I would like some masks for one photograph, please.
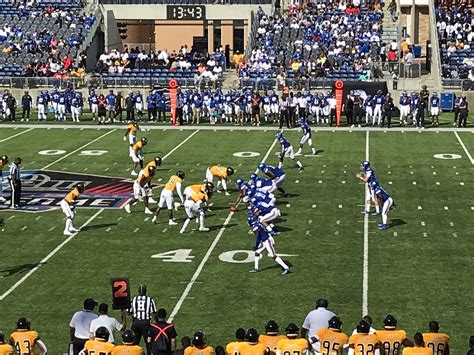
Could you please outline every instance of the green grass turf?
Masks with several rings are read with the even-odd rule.
[[[439,117],[439,127],[453,127],[453,121],[454,113],[450,112],[442,112]],[[25,124],[37,122],[37,115],[36,110],[33,110],[31,114],[29,122],[21,122],[21,111],[19,114],[17,110],[15,125],[21,124]],[[83,114],[81,118],[81,123],[88,123],[97,124],[97,121],[94,122],[92,119],[92,115],[89,109],[85,107]],[[169,125],[170,117],[171,117],[169,112],[167,112],[166,117],[167,123],[159,122],[161,123],[152,123],[155,125]],[[392,117],[392,125],[397,128],[399,121],[399,117]],[[431,116],[427,115],[425,119],[425,124],[428,128],[431,124]],[[65,122],[67,124],[75,125],[76,123],[72,122],[71,115],[67,114],[67,118]],[[473,127],[474,125],[472,118],[468,117],[467,124],[468,127]],[[49,113],[47,122],[54,122],[53,114]],[[341,119],[341,124],[342,126],[346,125],[346,119],[344,114]],[[143,117],[143,121],[147,121],[147,114],[145,110]],[[124,111],[123,116],[124,122],[126,118],[126,114]],[[261,118],[262,116],[262,124],[264,124],[263,119],[264,115],[262,111]],[[365,116],[362,121],[365,122]],[[12,123],[10,122],[4,122],[7,123]],[[411,120],[408,121],[411,123]],[[44,122],[39,123],[43,124]]]
[[[362,315],[362,299],[364,219],[360,213],[364,198],[364,186],[353,174],[359,170],[358,161],[365,158],[366,132],[317,132],[313,137],[317,148],[322,151],[317,157],[300,157],[306,168],[301,174],[286,160],[287,177],[283,185],[292,196],[278,199],[278,205],[283,214],[279,227],[281,232],[276,238],[276,248],[293,267],[294,273],[284,277],[265,254],[261,261],[262,273],[248,274],[253,263],[229,263],[218,259],[223,252],[250,249],[255,239],[247,233],[243,208],[233,216],[174,320],[180,337],[204,328],[212,345],[223,344],[232,339],[235,328],[255,326],[261,331],[267,319],[274,318],[284,327],[290,320],[300,324],[319,296],[328,298],[332,309],[342,317],[345,332],[349,333]],[[472,300],[469,291],[471,271],[474,265],[469,246],[473,228],[472,215],[473,166],[452,132],[382,132],[370,132],[370,159],[381,183],[394,198],[397,206],[388,216],[396,225],[383,233],[376,229],[377,217],[369,217],[369,270],[368,309],[379,328],[386,313],[393,313],[411,336],[416,330],[424,330],[431,319],[438,319],[443,330],[450,334],[453,353],[462,353],[471,331]],[[105,210],[45,264],[0,303],[0,329],[8,333],[20,316],[27,316],[47,344],[52,354],[59,354],[67,350],[69,319],[86,297],[93,297],[101,302],[111,302],[110,277],[130,277],[133,294],[140,283],[147,284],[159,307],[172,311],[229,214],[229,207],[236,197],[235,193],[230,197],[214,194],[212,211],[207,218],[210,233],[192,232],[179,236],[179,227],[168,227],[164,213],[156,226],[145,220],[142,203],[132,207],[131,216],[120,210]],[[35,129],[0,144],[0,153],[24,158],[26,169],[39,168],[55,163],[48,169],[83,173],[129,177],[130,167],[127,144],[122,141],[123,130],[117,130],[90,144],[86,145],[109,131],[103,129]],[[185,185],[202,181],[207,166],[218,162],[236,168],[235,177],[248,177],[273,143],[272,131],[203,131],[198,132],[165,160],[157,175],[162,182],[178,169],[186,171]],[[0,271],[0,295],[7,290],[66,238],[62,234],[64,215],[58,210],[34,214],[6,211],[0,213],[6,220],[5,230],[1,232]],[[144,155],[149,159],[156,155],[164,156],[194,131],[153,130],[143,133],[150,139]],[[176,263],[151,258],[153,254],[191,248],[192,262]],[[80,226],[99,210],[79,209],[75,225]],[[474,154],[474,133],[459,133],[467,148]],[[80,156],[81,150],[108,150],[106,154],[94,157]],[[433,158],[436,153],[460,154],[462,159],[444,160]],[[259,157],[239,158],[232,155],[239,151],[260,152]],[[63,155],[38,155],[39,150],[66,149]],[[22,130],[1,128],[0,141]],[[300,133],[291,131],[288,136],[296,148]],[[266,161],[276,164],[276,146]],[[175,214],[179,223],[184,220],[183,210]],[[247,255],[240,253],[234,259],[241,260]]]

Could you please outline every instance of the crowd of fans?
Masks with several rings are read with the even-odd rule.
[[[321,1],[308,2],[304,7],[297,4],[290,5],[288,17],[268,16],[260,9],[258,13],[259,25],[256,35],[256,44],[245,64],[240,70],[240,77],[266,76],[275,78],[279,75],[293,77],[326,77],[339,72],[348,70],[353,72],[380,75],[380,71],[374,70],[378,66],[377,62],[386,61],[389,48],[381,39],[382,12],[380,0]]]
[[[87,15],[82,13],[80,7],[74,8],[63,8],[61,2],[54,8],[51,4],[43,7],[38,3],[30,1],[18,3],[18,16],[13,18],[0,18],[0,46],[1,50],[0,57],[0,73],[2,68],[2,64],[11,63],[22,65],[24,76],[42,76],[59,78],[76,77],[83,77],[85,72],[85,64],[86,54],[79,49],[86,38],[87,32],[95,22],[95,16],[91,14]]]
[[[373,319],[367,314],[357,323],[353,330],[347,328],[343,330],[341,318],[328,308],[329,304],[326,299],[317,299],[315,308],[307,314],[300,328],[296,323],[288,323],[282,335],[279,324],[273,320],[269,320],[261,332],[254,328],[236,330],[234,339],[230,337],[226,345],[213,347],[209,343],[203,330],[196,331],[192,337],[185,336],[181,338],[181,347],[177,343],[178,333],[173,323],[167,322],[167,313],[165,309],[156,310],[154,300],[142,292],[138,297],[147,304],[142,317],[138,315],[132,303],[132,308],[122,311],[121,322],[108,315],[108,304],[102,303],[99,307],[99,315],[94,312],[97,302],[89,298],[84,301],[84,308],[73,315],[70,324],[70,353],[76,355],[99,354],[116,355],[132,354],[141,355],[146,354],[173,355],[210,355],[219,354],[262,355],[294,353],[301,354],[306,352],[342,354],[343,350],[348,350],[349,354],[373,354],[379,348],[385,354],[421,355],[436,354],[449,354],[449,335],[440,330],[440,324],[434,320],[429,322],[425,332],[416,332],[412,338],[399,326],[395,316],[388,314],[381,322],[373,323]],[[13,346],[20,353],[32,353],[36,348],[39,354],[45,354],[47,350],[46,342],[40,339],[38,332],[32,330],[30,322],[25,318],[20,318],[15,329],[8,339],[0,332],[0,352],[7,354],[13,352]],[[467,355],[474,355],[474,336],[470,337]],[[132,317],[132,329],[127,329],[127,314]],[[122,340],[120,346],[116,334],[120,331]],[[144,347],[140,345],[143,337]]]
[[[449,79],[469,79],[474,80],[474,40],[473,17],[472,12],[473,8],[472,1],[460,0],[436,0],[435,5],[436,16],[441,59],[442,77]]]

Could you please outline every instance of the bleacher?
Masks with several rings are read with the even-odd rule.
[[[40,1],[33,7],[25,6],[25,4],[14,4],[9,0],[0,0],[0,28],[9,27],[12,33],[6,37],[0,36],[0,77],[20,77],[26,75],[24,67],[34,62],[39,63],[47,63],[52,56],[58,60],[67,56],[76,59],[82,44],[93,21],[79,13],[83,6],[80,2],[73,2],[66,0],[56,0]],[[59,17],[55,17],[47,14],[46,7],[50,7],[48,11],[65,10],[69,13],[59,21]],[[53,37],[57,38],[59,43],[63,41],[65,45],[59,45],[54,48],[55,54],[49,52],[52,46],[50,41]]]

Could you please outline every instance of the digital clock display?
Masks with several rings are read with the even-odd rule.
[[[201,20],[205,19],[205,11],[206,9],[204,5],[167,5],[167,20]]]

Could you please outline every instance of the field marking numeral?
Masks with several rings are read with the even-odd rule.
[[[432,156],[434,157],[434,158],[446,160],[457,159],[461,159],[462,157],[462,156],[458,154],[445,153],[436,154]]]
[[[242,151],[244,152],[237,152],[233,153],[233,156],[241,158],[250,158],[260,156],[260,153],[256,152],[246,151]]]
[[[154,258],[163,259],[164,262],[191,262],[194,257],[190,255],[192,251],[192,249],[176,249],[178,250],[174,250],[166,252],[155,254],[150,257]]]
[[[108,151],[106,150],[83,150],[85,151],[81,151],[78,155],[83,156],[99,156],[108,153]]]
[[[248,263],[253,262],[254,258],[254,252],[247,250],[234,250],[230,251],[224,252],[219,255],[219,260],[230,263]],[[239,257],[237,260],[235,257],[237,254],[241,254],[246,256],[243,258]]]
[[[39,151],[38,154],[43,155],[61,155],[66,153],[66,151],[64,150],[41,150],[43,151]]]

